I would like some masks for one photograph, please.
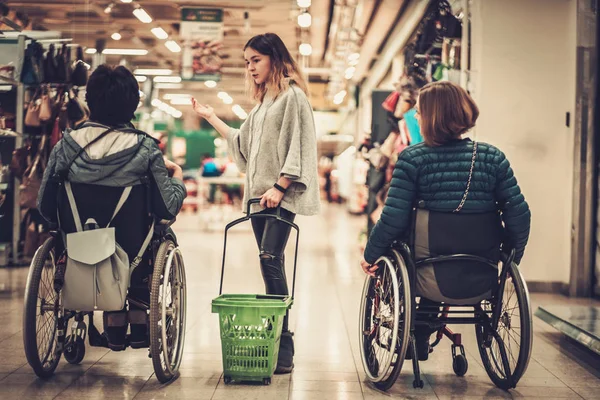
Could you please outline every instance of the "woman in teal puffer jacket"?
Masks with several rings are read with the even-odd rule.
[[[505,232],[503,247],[516,249],[515,263],[520,263],[528,240],[530,229],[530,209],[521,191],[509,162],[503,152],[492,145],[480,142],[476,143],[462,136],[474,126],[479,114],[478,108],[467,92],[459,86],[449,82],[435,82],[422,88],[416,106],[424,142],[408,148],[401,152],[395,167],[387,199],[380,219],[373,229],[365,249],[361,265],[365,273],[374,276],[377,267],[372,265],[380,256],[384,255],[395,240],[405,240],[410,232],[413,208],[417,202],[419,207],[432,211],[453,213],[458,209],[460,213],[484,213],[500,210]],[[469,189],[465,198],[474,153],[475,157]]]

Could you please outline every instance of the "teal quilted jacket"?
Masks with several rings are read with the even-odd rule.
[[[430,147],[422,143],[407,148],[400,155],[396,164],[386,202],[380,219],[372,231],[363,255],[367,262],[372,263],[385,253],[394,240],[405,238],[411,226],[413,206],[418,202],[425,208],[434,211],[451,212],[457,208],[463,197],[467,184],[473,153],[473,142],[469,139],[461,139],[439,147]],[[477,213],[488,212],[500,209],[510,247],[516,248],[516,263],[521,261],[530,231],[530,211],[518,184],[511,167],[503,152],[489,144],[478,142],[477,154],[469,194],[460,213]]]

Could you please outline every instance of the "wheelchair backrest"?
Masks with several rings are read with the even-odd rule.
[[[116,240],[133,261],[148,232],[152,219],[150,211],[149,196],[146,184],[141,184],[133,187],[127,200],[111,224],[115,229]],[[82,183],[70,183],[78,209],[82,226],[90,218],[95,219],[99,226],[105,227],[108,223],[123,191],[123,187],[114,187]],[[75,232],[76,228],[64,185],[58,193],[58,214],[60,229],[64,234]]]

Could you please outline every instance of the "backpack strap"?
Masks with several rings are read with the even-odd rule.
[[[132,188],[130,185],[129,187],[125,187],[121,196],[119,200],[111,218],[107,225],[107,227],[109,227],[113,220],[120,210],[128,198],[131,192]]]
[[[149,231],[137,255],[131,263],[130,269],[130,273],[131,272],[139,265],[142,260],[144,254],[149,245],[153,235],[154,231],[155,222],[153,220]]]
[[[83,230],[81,223],[81,219],[80,218],[70,182],[65,180],[65,186],[66,192],[69,202],[72,214],[75,224],[77,232],[82,232]]]

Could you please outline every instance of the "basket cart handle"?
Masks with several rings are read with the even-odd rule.
[[[221,274],[219,291],[219,295],[221,295],[223,286],[227,240],[227,237],[229,229],[236,225],[249,220],[252,218],[265,218],[276,219],[281,222],[286,223],[296,230],[296,241],[294,259],[294,261],[292,291],[292,299],[294,298],[296,278],[296,273],[299,239],[299,235],[300,231],[298,225],[281,217],[281,204],[276,209],[276,214],[251,214],[250,212],[252,204],[259,204],[261,200],[260,198],[255,198],[248,201],[246,216],[242,217],[231,222],[226,225],[224,235],[224,243]]]

